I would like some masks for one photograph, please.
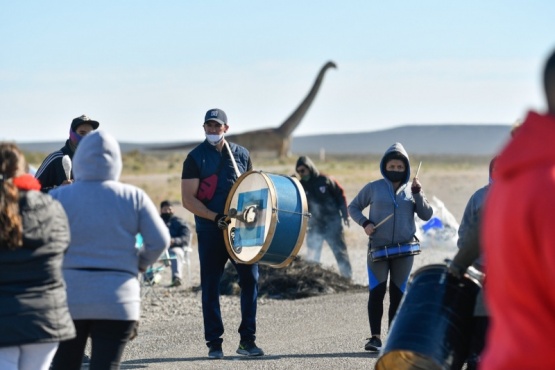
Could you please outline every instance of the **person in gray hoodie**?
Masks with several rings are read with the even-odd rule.
[[[119,144],[111,135],[102,131],[96,131],[83,138],[74,156],[73,167],[75,181],[72,186],[59,187],[48,193],[62,204],[68,217],[71,235],[71,241],[63,262],[63,272],[67,285],[68,306],[77,332],[75,339],[61,343],[53,362],[53,370],[65,370],[80,369],[86,343],[90,335],[92,346],[90,369],[118,369],[122,353],[140,317],[140,286],[138,274],[154,263],[169,245],[170,241],[169,231],[160,217],[156,207],[145,192],[137,187],[118,182],[122,168],[122,162]],[[142,236],[144,244],[140,250],[135,247],[135,237],[139,232]]]
[[[395,143],[387,149],[380,163],[380,170],[384,178],[368,183],[349,204],[348,210],[352,219],[361,226],[369,237],[369,250],[367,262],[369,289],[368,312],[371,332],[371,336],[364,349],[371,351],[380,351],[382,344],[380,337],[383,312],[383,301],[385,296],[388,275],[390,276],[389,297],[390,295],[389,322],[390,326],[405,290],[413,263],[414,255],[420,252],[418,240],[415,236],[416,228],[414,213],[423,220],[428,220],[432,217],[433,211],[422,190],[421,184],[416,176],[409,184],[411,169],[408,155],[401,143]],[[363,215],[363,209],[370,207],[368,216]]]

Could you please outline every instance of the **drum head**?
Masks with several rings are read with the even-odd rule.
[[[237,215],[231,218],[231,222],[225,231],[224,239],[229,253],[237,262],[251,264],[260,260],[268,248],[275,232],[275,215],[273,210],[277,208],[276,191],[271,180],[264,173],[253,171],[241,175],[232,188],[226,202],[225,208],[230,216]]]

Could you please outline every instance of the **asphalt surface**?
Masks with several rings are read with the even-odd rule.
[[[212,360],[207,357],[208,350],[204,340],[200,293],[191,292],[190,286],[199,286],[198,259],[196,255],[191,258],[192,279],[188,286],[169,289],[163,286],[171,280],[166,269],[162,284],[147,290],[142,302],[142,311],[138,337],[127,345],[123,355],[121,369],[162,369],[166,370],[191,369],[373,369],[379,354],[365,351],[364,346],[370,334],[367,311],[368,292],[365,287],[354,292],[329,294],[310,298],[291,300],[258,298],[257,333],[257,345],[265,350],[265,357],[245,357],[235,353],[239,343],[240,302],[238,296],[221,296],[222,315],[226,331],[223,336],[224,360]],[[358,284],[366,283],[366,247],[360,247],[349,250],[353,270],[353,281]],[[454,255],[453,250],[448,248],[429,248],[416,258],[413,271],[424,265],[442,262],[444,258]],[[384,315],[382,323],[382,341],[387,337],[387,313],[390,299],[387,294],[384,300]],[[328,247],[322,253],[322,261],[336,270],[335,261]]]
[[[334,294],[305,299],[285,301],[279,300],[260,300],[258,310],[257,345],[265,350],[264,357],[247,357],[236,354],[239,338],[237,331],[240,315],[238,297],[225,297],[227,309],[222,313],[226,329],[223,346],[224,359],[212,360],[207,358],[207,348],[204,343],[200,306],[192,305],[190,315],[175,316],[163,321],[154,320],[141,323],[139,336],[126,347],[121,369],[321,369],[373,369],[378,355],[364,350],[364,345],[369,333],[369,327],[366,309],[368,292]],[[191,297],[187,297],[184,303],[191,303]],[[159,302],[163,305],[163,297]]]

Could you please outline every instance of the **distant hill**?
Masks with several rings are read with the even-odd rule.
[[[343,134],[330,134],[293,137],[291,148],[293,154],[314,154],[324,150],[326,154],[382,154],[392,143],[401,142],[410,154],[427,155],[491,155],[497,152],[509,137],[511,125],[412,125],[377,131]],[[18,143],[22,150],[30,152],[49,153],[62,147],[65,141],[58,142],[26,142]],[[123,153],[136,150],[141,151],[162,145],[149,143],[120,143]]]
[[[322,148],[328,154],[383,154],[390,145],[396,142],[401,142],[409,154],[428,155],[493,155],[499,150],[509,137],[511,125],[419,125],[417,126],[403,126],[391,129],[371,132],[343,134],[305,136],[292,138],[292,152],[296,154],[302,154],[319,153]]]

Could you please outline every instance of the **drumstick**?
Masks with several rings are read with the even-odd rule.
[[[374,226],[374,230],[376,229],[383,224],[392,217],[394,216],[394,213],[391,213],[391,214],[385,217],[384,219]]]
[[[420,170],[422,163],[422,161],[420,161],[418,168],[414,177],[415,178],[419,177],[418,176],[418,174]]]

